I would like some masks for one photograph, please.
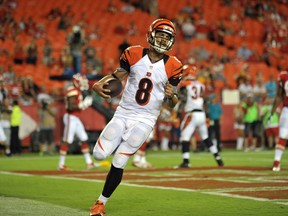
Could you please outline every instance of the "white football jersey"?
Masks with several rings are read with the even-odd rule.
[[[161,106],[164,99],[164,89],[168,80],[173,86],[177,86],[182,77],[182,64],[176,57],[165,55],[163,59],[155,63],[151,62],[148,56],[148,49],[138,46],[134,46],[126,49],[123,53],[120,59],[120,67],[126,70],[129,74],[119,105],[115,113],[115,116],[132,119],[136,119],[153,127],[159,115]]]
[[[204,110],[204,100],[203,95],[205,90],[205,86],[200,82],[196,80],[191,80],[187,86],[186,84],[186,93],[187,91],[186,98],[186,103],[184,107],[184,111],[187,112],[189,112],[196,109],[205,111]]]

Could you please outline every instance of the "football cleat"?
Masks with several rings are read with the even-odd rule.
[[[132,165],[139,168],[145,168],[143,169],[147,168],[151,168],[153,166],[148,162],[138,162],[134,161],[133,160]]]
[[[276,159],[273,164],[273,166],[272,171],[279,172],[281,170],[280,165],[280,161],[276,161]]]
[[[182,163],[178,166],[174,167],[177,168],[191,168],[191,167],[190,163],[183,163],[185,162]]]
[[[64,165],[57,168],[59,169],[57,170],[62,171],[69,171],[70,169],[66,166]]]
[[[95,204],[94,203],[90,210],[90,216],[104,216],[106,215],[105,208],[105,207],[102,201],[98,200],[97,200]]]
[[[222,160],[223,159],[216,159],[216,161],[219,167],[225,166],[224,165],[224,164]]]

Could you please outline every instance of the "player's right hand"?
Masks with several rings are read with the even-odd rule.
[[[102,97],[106,99],[110,99],[111,98],[110,95],[105,94],[105,93],[109,93],[111,91],[108,89],[103,88],[107,85],[108,85],[108,82],[104,81],[106,80],[101,81],[101,80],[93,84],[92,89],[94,91]]]

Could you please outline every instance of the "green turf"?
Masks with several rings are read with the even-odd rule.
[[[14,170],[55,170],[58,162],[58,155],[41,157],[35,154],[24,154],[10,158],[0,156],[0,215],[28,215],[32,216],[41,215],[59,215],[63,216],[68,215],[89,215],[89,209],[92,203],[100,194],[103,186],[103,182],[77,179],[67,179],[55,177],[24,175],[16,175],[10,172]],[[283,215],[287,215],[288,209],[288,205],[282,205],[275,202],[245,199],[212,195],[197,191],[164,190],[159,188],[146,188],[130,186],[126,184],[122,184],[115,192],[108,203],[107,208],[107,216],[139,216],[145,215],[154,216],[173,215],[190,216],[195,215],[202,216],[209,215],[218,216],[226,215],[233,216],[254,215],[258,216]],[[274,151],[247,152],[247,153],[230,150],[225,150],[221,153],[224,159],[225,165],[230,166],[236,166],[271,167],[273,159]],[[157,152],[149,151],[147,158],[155,167],[172,167],[181,163],[181,154],[179,151],[163,152]],[[215,162],[212,156],[208,152],[200,153],[191,153],[191,162],[193,167],[208,166],[215,166]],[[74,169],[81,170],[85,169],[83,155],[68,155],[67,160],[67,165]],[[280,172],[288,175],[288,162],[283,155],[283,161],[282,166],[287,168]],[[135,169],[129,164],[126,169]],[[108,168],[101,168],[101,170],[108,170]],[[271,172],[271,175],[278,175]]]

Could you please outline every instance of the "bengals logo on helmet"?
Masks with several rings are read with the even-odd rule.
[[[162,53],[166,52],[170,50],[171,50],[175,42],[176,33],[176,29],[174,25],[170,20],[166,19],[156,19],[150,26],[147,35],[147,40],[151,47],[152,46],[157,52]],[[156,43],[156,32],[159,31],[164,32],[170,35],[170,38],[166,46],[162,46]]]

